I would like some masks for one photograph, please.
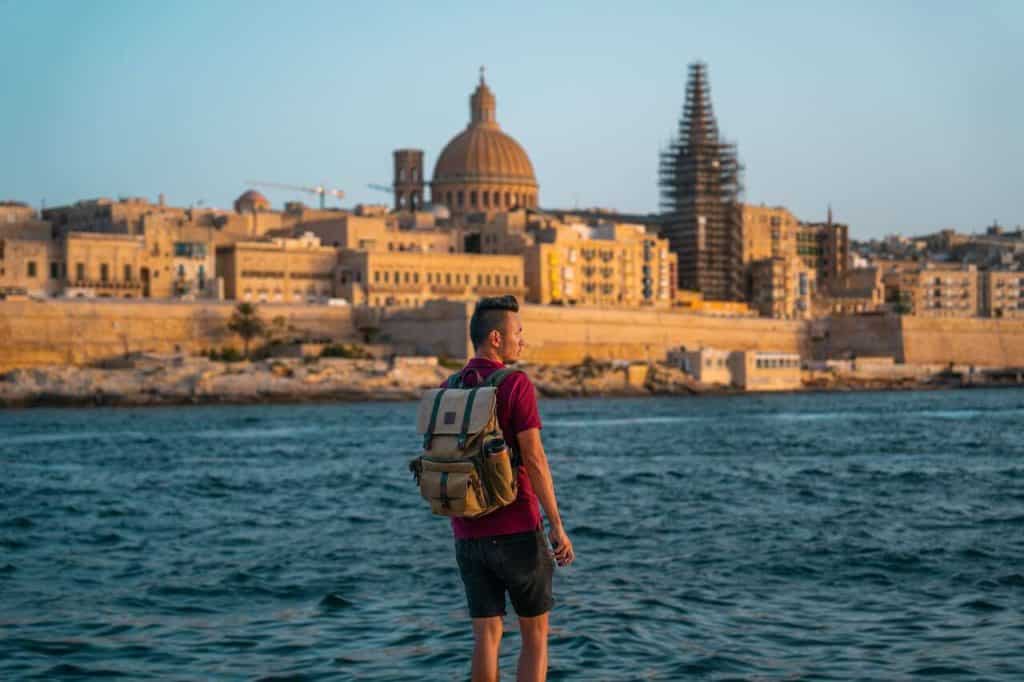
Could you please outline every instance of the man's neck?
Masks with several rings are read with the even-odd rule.
[[[501,364],[505,364],[501,358],[494,352],[488,349],[478,351],[473,357],[473,359],[480,359]]]

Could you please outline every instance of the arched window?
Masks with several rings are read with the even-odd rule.
[[[477,193],[475,190],[470,192],[469,206],[474,209],[477,205]]]
[[[495,191],[493,194],[493,203],[494,207],[500,207],[501,203],[500,194],[500,192]]]
[[[488,207],[490,202],[489,201],[489,194],[486,190],[481,192],[481,202],[483,207]]]
[[[511,204],[511,195],[508,191],[505,194],[505,206],[510,208]]]

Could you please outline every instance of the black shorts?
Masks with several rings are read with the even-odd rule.
[[[476,539],[459,539],[455,541],[456,557],[465,588],[470,616],[474,618],[505,616],[505,594],[507,590],[516,614],[521,617],[535,617],[550,611],[553,606],[552,583],[554,564],[542,530]]]

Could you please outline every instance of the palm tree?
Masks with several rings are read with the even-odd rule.
[[[243,339],[245,359],[249,359],[249,346],[252,339],[262,334],[265,328],[265,323],[256,314],[256,307],[250,303],[239,303],[232,315],[227,326],[229,330]]]

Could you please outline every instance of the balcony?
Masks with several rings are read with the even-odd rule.
[[[367,290],[380,293],[419,293],[422,289],[422,285],[415,283],[374,283],[367,286]],[[463,287],[459,286],[460,291]]]
[[[127,290],[135,290],[142,289],[143,285],[142,281],[112,281],[90,280],[75,280],[67,282],[67,287],[72,288],[106,289]]]

